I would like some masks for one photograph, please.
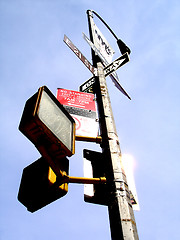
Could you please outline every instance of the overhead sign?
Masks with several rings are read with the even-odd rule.
[[[87,93],[75,91],[64,89],[58,88],[57,93],[57,98],[59,101],[70,114],[74,119],[76,123],[76,136],[97,137],[98,135],[99,125],[97,121],[96,108],[96,104],[94,98],[94,94]]]
[[[96,47],[108,62],[111,62],[112,60],[112,58],[115,52],[106,39],[98,28],[94,22],[95,21],[92,21],[93,25],[92,26],[92,32],[94,44]]]
[[[104,72],[105,76],[107,76],[114,72],[115,71],[123,65],[129,61],[129,55],[126,53],[124,54],[118,58],[110,64],[104,68]]]
[[[92,66],[91,64],[81,52],[71,41],[65,34],[64,37],[64,41],[67,45],[76,55],[84,64],[94,75],[97,75],[97,69]]]

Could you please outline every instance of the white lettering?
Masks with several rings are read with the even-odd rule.
[[[81,87],[82,89],[83,92],[86,88],[88,88],[92,85],[94,84],[95,80],[96,79],[91,79],[93,80],[90,80]]]
[[[75,54],[78,55],[79,52],[77,48],[75,46],[74,49],[73,49]]]
[[[89,63],[87,59],[86,60],[85,58],[84,63],[87,67],[89,67]]]
[[[65,41],[68,46],[70,46],[71,41],[67,38],[65,38]]]

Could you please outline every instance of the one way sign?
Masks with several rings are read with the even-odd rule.
[[[115,71],[130,60],[129,57],[128,53],[126,53],[124,54],[115,60],[110,64],[104,68],[104,71],[105,77],[109,75]]]

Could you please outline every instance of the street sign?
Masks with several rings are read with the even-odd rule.
[[[76,55],[84,64],[94,75],[97,75],[97,69],[92,66],[91,64],[81,52],[71,41],[65,34],[64,37],[64,41],[67,45]]]
[[[109,63],[106,59],[91,41],[83,32],[83,37],[90,46],[94,51],[100,58],[102,61],[104,66],[110,65],[109,64]],[[117,88],[126,96],[130,99],[131,99],[124,89],[122,87],[119,82],[119,79],[117,74],[115,71],[113,72],[109,75],[111,79]],[[89,88],[86,89],[88,90],[81,90],[81,86],[84,87],[84,85],[81,85],[80,87],[80,91],[84,91],[88,92],[89,90]],[[88,82],[90,79],[87,81]]]
[[[139,211],[140,209],[138,197],[136,189],[136,186],[134,176],[134,160],[133,156],[132,156],[128,154],[122,154],[122,161],[123,165],[127,180],[128,185],[130,192],[130,197],[133,208],[133,210]]]
[[[93,40],[94,44],[96,47],[109,63],[110,62],[112,61],[112,58],[115,52],[99,29],[94,22],[93,20],[92,22],[92,30]]]
[[[95,78],[93,77],[89,79],[79,87],[79,90],[82,92],[93,93],[93,87],[95,83]]]
[[[84,39],[94,51],[100,58],[103,62],[105,66],[106,65],[109,65],[110,61],[109,63],[106,59],[97,48],[94,44],[95,43],[91,43],[93,42],[83,33],[83,37]]]
[[[124,54],[115,60],[110,64],[104,68],[104,71],[105,77],[109,75],[115,71],[123,65],[129,61],[129,57],[128,53],[126,53]]]
[[[94,94],[76,91],[58,88],[57,94],[57,98],[59,101],[74,119],[76,123],[76,136],[81,136],[97,138],[98,134],[99,127],[99,123],[97,121],[96,106]]]
[[[131,98],[123,88],[118,81],[115,80],[117,79],[114,79],[113,75],[109,75],[112,76],[111,78],[115,86],[127,97],[131,100]]]
[[[83,33],[83,37],[89,45],[100,58],[102,61],[104,66],[106,66],[110,64],[110,62],[106,60],[106,59],[96,47],[87,36]],[[110,74],[110,78],[111,77],[117,81],[119,81],[118,76],[116,73],[117,72],[112,72],[114,73]]]

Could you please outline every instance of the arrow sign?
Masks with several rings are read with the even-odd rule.
[[[102,61],[104,65],[105,66],[109,65],[109,63],[104,57],[101,53],[91,41],[83,32],[83,37],[93,50],[100,58]],[[130,99],[131,99],[130,97],[122,87],[119,82],[118,76],[115,71],[113,72],[109,75],[111,78],[116,87],[126,96]],[[80,88],[80,90],[82,86],[82,89],[85,85],[81,86]],[[123,65],[122,63],[121,67]],[[125,61],[124,64],[126,63]]]
[[[94,75],[97,75],[97,69],[92,66],[91,64],[86,58],[80,51],[71,41],[65,34],[64,36],[64,41],[67,45],[76,55],[84,64]]]
[[[118,58],[110,64],[104,68],[104,71],[105,77],[111,74],[123,65],[129,61],[129,57],[128,53],[126,53],[124,54]]]
[[[79,87],[80,91],[83,92],[93,93],[93,86],[95,83],[95,78],[93,77],[89,79]]]

